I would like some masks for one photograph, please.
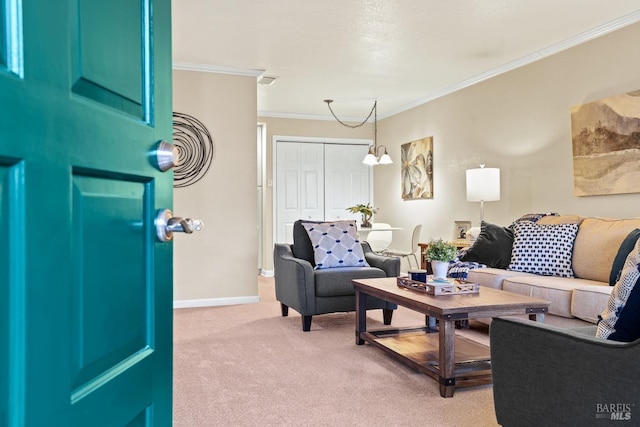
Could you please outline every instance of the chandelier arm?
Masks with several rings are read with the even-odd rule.
[[[352,128],[352,129],[360,127],[364,125],[369,119],[376,109],[377,104],[377,100],[375,101],[373,106],[370,112],[366,118],[360,123],[355,125],[351,125],[344,122],[339,119],[334,112],[330,104],[333,101],[327,100],[325,100],[333,117],[341,124],[346,127]]]

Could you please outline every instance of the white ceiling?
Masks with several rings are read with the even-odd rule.
[[[329,113],[323,99],[335,99],[332,108],[341,119],[361,120],[369,113],[374,100],[378,99],[378,118],[386,117],[513,68],[536,60],[640,20],[640,1],[634,0],[291,0],[172,0],[174,68],[260,76],[274,76],[278,78],[272,85],[258,85],[258,115],[309,118],[327,118]]]

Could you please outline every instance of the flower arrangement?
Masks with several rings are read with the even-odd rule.
[[[372,217],[378,209],[371,206],[370,207],[370,203],[365,204],[360,204],[346,208],[352,213],[360,213],[362,216],[362,220],[361,227],[371,227],[371,223],[370,221]]]
[[[456,256],[457,252],[457,247],[453,243],[445,241],[438,239],[439,240],[432,241],[428,243],[428,246],[425,251],[425,255],[429,261],[441,261],[448,262],[454,260]]]

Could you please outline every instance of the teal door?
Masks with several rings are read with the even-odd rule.
[[[172,172],[158,172],[150,155],[155,142],[172,138],[170,0],[0,0],[0,426],[132,426],[171,425],[172,297],[172,245],[155,240],[154,213],[172,205]]]

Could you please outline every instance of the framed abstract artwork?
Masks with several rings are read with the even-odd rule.
[[[640,90],[627,93],[576,106],[571,109],[571,129],[573,154],[574,194],[578,196],[586,196],[631,193],[640,193],[640,110]]]
[[[433,199],[433,137],[427,137],[401,145],[401,181],[402,189],[401,191],[403,200],[425,199]]]

